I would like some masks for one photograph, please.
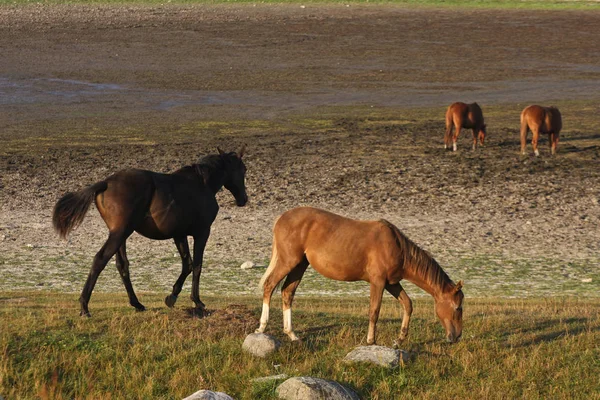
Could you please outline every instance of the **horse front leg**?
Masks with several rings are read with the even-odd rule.
[[[404,310],[401,327],[401,332],[399,337],[398,342],[404,341],[408,335],[410,319],[413,311],[412,302],[405,291],[402,286],[398,283],[393,285],[386,285],[386,290],[394,297],[401,302]]]
[[[168,307],[172,308],[175,304],[180,293],[183,285],[185,281],[193,269],[193,265],[189,247],[188,243],[187,236],[182,236],[184,237],[174,238],[174,241],[180,255],[182,262],[182,271],[180,275],[175,283],[171,294],[165,298],[165,303]]]
[[[195,305],[194,314],[202,318],[205,314],[205,304],[200,300],[199,293],[199,283],[202,270],[203,255],[210,232],[210,227],[203,232],[194,236],[194,245],[193,268],[193,277],[191,299]]]
[[[478,136],[478,130],[475,128],[472,129],[473,135],[473,141],[472,150],[475,151],[477,146]]]
[[[376,340],[376,326],[379,316],[383,293],[385,284],[371,282],[370,289],[370,297],[369,320],[369,325],[367,339],[367,344],[371,345],[375,344]]]

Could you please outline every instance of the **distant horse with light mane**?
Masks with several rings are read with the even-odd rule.
[[[461,128],[472,129],[473,135],[473,142],[472,149],[476,150],[478,138],[482,146],[485,140],[486,130],[482,111],[480,107],[477,103],[466,104],[461,102],[455,102],[448,107],[445,118],[446,122],[445,138],[444,138],[446,150],[451,144],[454,152],[457,150],[457,141],[460,134]],[[453,126],[456,130],[452,135]]]
[[[287,211],[278,218],[273,229],[272,259],[260,282],[263,292],[263,306],[258,333],[264,332],[269,318],[270,301],[275,287],[285,278],[282,288],[284,332],[294,341],[298,339],[292,328],[291,310],[294,294],[309,264],[318,272],[329,278],[342,281],[366,281],[370,283],[370,302],[367,344],[375,344],[377,323],[384,289],[402,303],[404,311],[399,339],[403,340],[407,337],[412,308],[412,302],[400,284],[401,279],[407,279],[432,295],[435,301],[435,311],[446,331],[446,339],[451,342],[456,342],[462,334],[462,307],[463,303],[462,280],[455,284],[430,255],[411,241],[392,224],[386,220],[362,221],[350,219],[319,209],[308,207],[301,207]]]
[[[536,105],[530,105],[523,110],[520,117],[521,125],[520,133],[521,145],[521,153],[525,156],[527,133],[529,128],[532,133],[532,145],[535,155],[539,157],[539,152],[537,147],[539,134],[548,134],[551,154],[555,155],[558,144],[560,132],[562,128],[562,117],[560,111],[555,106],[547,107]]]
[[[90,316],[88,305],[93,290],[99,276],[111,258],[116,254],[116,266],[127,292],[130,304],[139,311],[146,310],[135,294],[129,275],[129,263],[126,253],[126,241],[134,231],[146,237],[157,240],[173,239],[181,257],[183,270],[173,287],[172,293],[164,299],[167,306],[173,307],[187,277],[193,272],[191,299],[195,304],[194,314],[204,315],[205,307],[199,296],[199,281],[202,269],[203,255],[210,231],[219,209],[215,195],[224,186],[232,193],[238,206],[244,206],[248,199],[245,186],[246,168],[242,160],[245,146],[237,153],[226,153],[219,149],[219,154],[204,156],[198,164],[184,167],[170,174],[163,174],[145,170],[131,169],[119,171],[105,179],[79,191],[66,194],[56,203],[53,214],[53,226],[61,237],[65,237],[82,222],[92,202],[94,202],[109,231],[108,238],[96,255],[80,297],[81,316]],[[194,252],[192,260],[188,243],[188,235],[194,238]]]

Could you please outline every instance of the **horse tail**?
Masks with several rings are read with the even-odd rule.
[[[61,238],[65,238],[68,234],[82,223],[91,203],[94,199],[97,193],[105,191],[108,186],[106,181],[101,181],[90,186],[78,192],[70,192],[64,195],[55,205],[53,213],[53,226]]]
[[[272,252],[272,256],[269,265],[267,269],[263,275],[259,283],[259,289],[262,290],[264,289],[264,284],[269,277],[271,275],[277,264],[278,259],[278,255],[277,248],[275,242],[273,244]]]
[[[272,256],[268,267],[262,277],[259,283],[259,289],[262,290],[264,289],[264,284],[269,277],[271,275],[277,264],[278,260],[277,244],[275,234],[273,236],[272,252]],[[279,220],[279,216],[274,223],[273,231],[275,230],[275,226]]]

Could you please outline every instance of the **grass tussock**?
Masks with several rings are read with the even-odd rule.
[[[283,340],[281,351],[266,360],[258,359],[242,352],[241,345],[246,335],[255,329],[260,315],[260,300],[248,298],[204,298],[213,314],[204,320],[192,319],[184,308],[167,309],[162,303],[162,295],[144,294],[149,311],[140,314],[128,306],[125,295],[94,294],[94,316],[90,319],[79,318],[76,295],[55,293],[25,293],[4,292],[0,294],[0,313],[2,320],[0,335],[0,393],[5,398],[79,399],[152,398],[178,399],[203,388],[225,392],[237,399],[274,399],[277,383],[251,383],[253,378],[283,373],[293,376],[313,376],[336,380],[354,389],[364,398],[382,399],[403,398],[584,398],[598,398],[600,366],[600,303],[596,300],[554,299],[526,300],[466,300],[463,340],[454,346],[446,344],[441,326],[433,315],[431,300],[416,300],[409,340],[402,345],[413,356],[410,363],[395,370],[343,364],[340,360],[354,347],[364,343],[367,327],[367,299],[298,299],[294,311],[294,324],[303,341],[300,345],[291,344],[282,334],[279,303],[276,299],[268,332]],[[384,303],[379,324],[378,343],[389,346],[399,331],[400,307],[388,298]]]

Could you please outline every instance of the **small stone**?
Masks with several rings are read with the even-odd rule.
[[[208,390],[201,390],[183,399],[184,400],[234,400],[232,397],[222,392],[215,392]]]
[[[245,270],[247,269],[251,269],[255,267],[255,263],[251,261],[247,261],[243,263],[242,263],[240,267],[240,268]]]
[[[258,357],[264,358],[278,349],[281,345],[280,341],[273,337],[269,335],[262,333],[252,333],[247,336],[242,345],[242,349]]]
[[[381,346],[373,345],[371,346],[359,346],[346,355],[343,361],[350,363],[364,363],[362,362],[370,363],[389,368],[396,368],[401,362],[403,364],[409,361],[409,353],[405,351]]]
[[[277,374],[279,375],[274,375],[270,376],[262,377],[255,378],[250,381],[255,382],[261,383],[264,382],[269,382],[277,380],[287,379],[289,375],[285,374]]]
[[[582,281],[581,282],[585,283],[589,283],[592,282],[592,278],[584,278],[580,280]]]
[[[295,377],[287,380],[277,387],[276,392],[280,399],[289,400],[359,400],[359,396],[349,389],[336,382],[312,377]]]

